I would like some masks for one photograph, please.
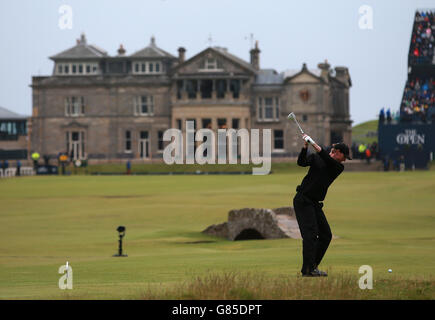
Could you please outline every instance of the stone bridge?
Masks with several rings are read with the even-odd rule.
[[[228,217],[228,221],[220,224],[208,226],[202,233],[226,238],[230,240],[268,239],[290,238],[297,239],[301,239],[299,228],[294,211],[292,207],[282,207],[274,209],[254,208],[245,208],[237,210],[230,210]]]

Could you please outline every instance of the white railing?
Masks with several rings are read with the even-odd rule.
[[[35,175],[35,171],[33,167],[21,167],[20,174],[23,175]]]
[[[0,178],[5,178],[14,177],[16,176],[17,168],[9,168],[5,170],[4,169],[0,169]],[[21,167],[20,171],[20,175],[23,176],[30,176],[35,174],[33,167]]]

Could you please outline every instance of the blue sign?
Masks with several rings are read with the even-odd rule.
[[[381,157],[385,158],[387,157],[392,160],[401,160],[405,162],[407,168],[426,168],[427,164],[430,159],[430,154],[435,152],[435,124],[390,124],[380,125],[378,129],[378,144]]]
[[[51,175],[49,174],[57,175],[58,173],[58,168],[57,166],[49,165],[45,165],[41,166],[38,166],[36,170],[36,174],[41,175]]]

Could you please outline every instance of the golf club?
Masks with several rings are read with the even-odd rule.
[[[304,134],[304,132],[300,126],[298,122],[294,113],[292,112],[288,115],[288,119],[290,119],[294,121],[297,125],[302,134]]]

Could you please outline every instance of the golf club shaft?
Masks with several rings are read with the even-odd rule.
[[[297,124],[297,125],[302,134],[304,134],[304,132],[298,122],[296,118],[296,117],[293,112],[287,117],[290,118]]]
[[[304,132],[300,126],[297,120],[295,118],[294,120],[302,134],[304,134]]]

